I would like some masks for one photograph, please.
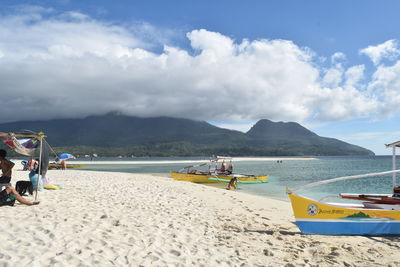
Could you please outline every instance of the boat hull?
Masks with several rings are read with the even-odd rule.
[[[385,221],[371,222],[349,222],[337,220],[329,221],[316,221],[318,220],[310,221],[311,220],[306,221],[296,220],[296,224],[303,234],[307,234],[330,235],[361,235],[365,236],[370,235],[374,236],[385,235],[400,235],[400,222]]]
[[[400,235],[400,210],[378,209],[369,209],[356,207],[352,207],[350,203],[348,207],[341,205],[334,205],[323,203],[299,196],[289,192],[289,195],[297,225],[303,234],[338,235]]]
[[[201,174],[192,174],[176,172],[170,172],[171,177],[176,180],[193,182],[196,183],[224,183],[229,182],[232,178],[237,177],[238,181],[238,182],[257,183],[261,183],[266,182],[268,176],[267,175],[259,176],[245,176],[223,175]]]
[[[68,164],[66,167],[69,169],[81,168],[85,167],[83,165],[73,164]],[[50,163],[48,167],[49,170],[57,169],[61,169],[61,165],[59,164],[52,164]]]

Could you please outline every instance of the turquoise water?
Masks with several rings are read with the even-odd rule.
[[[242,192],[281,199],[288,200],[285,191],[285,187],[294,188],[313,182],[344,176],[362,174],[374,172],[387,171],[392,169],[392,160],[391,156],[348,156],[344,157],[319,157],[315,160],[286,160],[283,158],[282,164],[275,161],[241,161],[235,162],[234,169],[234,173],[259,174],[269,174],[268,183],[262,184],[239,184],[238,190]],[[299,193],[318,199],[330,195],[337,195],[340,193],[392,193],[392,179],[391,175],[387,175],[353,180],[344,181],[326,185],[322,185]],[[164,176],[168,176],[168,172],[174,170],[178,170],[190,164],[186,163],[178,163],[168,164],[160,162],[153,164],[134,164],[126,165],[110,164],[86,165],[83,169],[88,170],[136,173],[156,173]],[[148,161],[158,161],[173,160],[178,161],[194,159],[206,159],[204,158],[149,158]],[[217,185],[213,184],[209,186],[215,186],[223,188],[227,185],[221,184]],[[138,158],[132,160],[144,161],[147,159]]]

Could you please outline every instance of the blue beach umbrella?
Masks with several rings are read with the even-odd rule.
[[[73,155],[68,153],[63,153],[57,156],[59,157],[56,157],[60,160],[76,159],[77,158]]]

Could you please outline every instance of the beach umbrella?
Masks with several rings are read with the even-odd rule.
[[[77,158],[73,155],[68,153],[63,153],[57,156],[59,157],[56,157],[60,160],[76,159]]]

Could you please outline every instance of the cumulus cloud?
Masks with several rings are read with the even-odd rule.
[[[378,110],[378,115],[382,117],[392,116],[400,113],[400,61],[397,61],[394,65],[388,66],[380,65],[374,74],[372,79],[368,86],[369,91],[375,98],[379,99],[380,107]]]
[[[342,82],[344,73],[343,74],[343,70],[340,66],[338,67],[333,67],[326,70],[322,80],[322,85],[330,88],[334,88],[339,87]]]
[[[378,65],[381,61],[381,60],[387,58],[385,59],[393,60],[395,59],[399,56],[400,52],[398,44],[399,43],[395,40],[389,40],[381,44],[374,46],[368,46],[368,47],[361,50],[360,51],[361,54],[365,54],[366,55],[372,60],[375,65]]]
[[[41,119],[79,117],[116,111],[135,116],[170,116],[212,121],[224,121],[228,127],[233,123],[257,120],[263,118],[274,120],[303,121],[313,117],[322,120],[338,120],[357,117],[380,112],[384,113],[382,101],[389,101],[389,96],[396,91],[395,87],[400,81],[395,77],[400,67],[379,67],[371,84],[364,85],[364,65],[344,67],[345,54],[339,53],[332,56],[332,68],[324,69],[315,63],[315,54],[308,48],[300,47],[288,40],[235,40],[222,34],[204,29],[192,30],[186,36],[192,48],[185,49],[165,43],[163,51],[155,52],[150,49],[154,44],[149,40],[146,28],[154,35],[155,29],[147,24],[145,28],[135,29],[141,25],[118,25],[96,20],[84,14],[73,12],[58,14],[51,10],[34,9],[28,12],[0,17],[0,87],[3,101],[0,116],[0,122],[27,119]],[[394,104],[399,103],[400,99],[390,99]]]
[[[363,81],[364,77],[365,66],[363,65],[356,65],[358,66],[354,66],[347,69],[344,75],[345,75],[345,87],[347,88],[351,87],[356,88],[363,88],[363,85],[360,83]]]

